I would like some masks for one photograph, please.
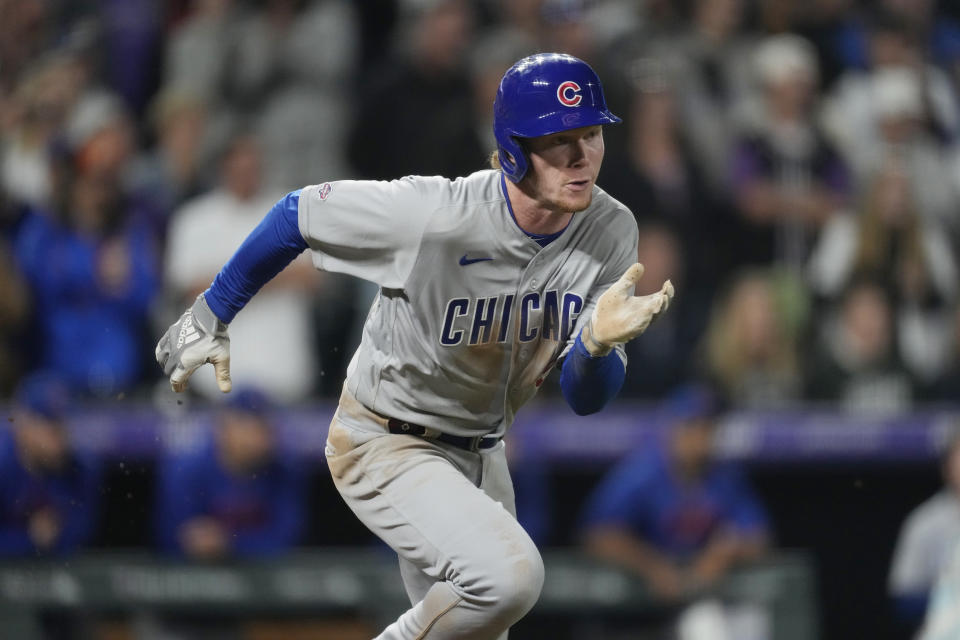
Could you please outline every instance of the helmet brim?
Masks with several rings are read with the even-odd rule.
[[[517,137],[532,138],[558,133],[567,130],[590,126],[621,123],[621,119],[608,110],[582,108],[578,109],[560,109],[540,115],[536,119],[510,127],[510,134]]]

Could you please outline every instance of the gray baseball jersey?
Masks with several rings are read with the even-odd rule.
[[[363,405],[380,414],[462,436],[503,435],[519,407],[529,400],[590,317],[595,300],[637,260],[637,225],[629,210],[596,186],[590,208],[575,214],[566,230],[543,249],[519,228],[508,205],[500,172],[487,170],[454,180],[438,177],[409,177],[388,182],[356,181],[329,182],[304,188],[299,199],[299,225],[318,269],[349,274],[377,283],[381,288],[364,326],[362,341],[348,368],[346,387]]]

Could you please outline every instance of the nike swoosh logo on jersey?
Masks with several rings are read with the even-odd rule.
[[[492,257],[472,258],[468,258],[468,254],[464,254],[459,261],[460,266],[466,266],[475,263],[485,261],[490,261],[494,259]]]

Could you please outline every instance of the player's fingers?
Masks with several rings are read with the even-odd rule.
[[[166,368],[167,361],[170,355],[170,350],[162,339],[158,344],[155,350],[155,357],[162,370]]]
[[[675,294],[675,291],[671,281],[667,280],[662,287],[660,292],[664,302],[663,306],[661,307],[661,311],[665,311],[669,306]]]
[[[184,391],[187,387],[187,383],[190,376],[197,367],[187,369],[181,364],[177,364],[170,376],[171,388],[178,393]]]
[[[644,273],[644,266],[640,263],[635,263],[624,272],[616,286],[624,292],[629,292],[634,289]]]
[[[669,279],[664,282],[662,287],[661,292],[670,299],[674,298],[675,293],[675,289],[670,280]]]
[[[217,383],[219,388],[223,393],[227,393],[231,391],[232,385],[229,368],[229,356],[212,361],[214,366]]]

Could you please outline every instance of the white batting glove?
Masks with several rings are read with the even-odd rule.
[[[160,340],[155,350],[156,359],[170,380],[172,389],[176,392],[181,392],[187,388],[187,381],[194,371],[206,362],[213,363],[218,386],[223,393],[230,392],[232,386],[229,369],[229,339],[226,325],[218,319],[209,307],[202,293],[192,306],[171,326]]]
[[[674,295],[674,287],[668,279],[659,292],[644,296],[633,296],[637,284],[644,272],[643,264],[637,263],[629,268],[617,282],[601,295],[593,311],[591,319],[583,330],[581,336],[582,342],[592,356],[603,356],[610,352],[616,344],[626,342],[641,334],[659,315],[666,311]]]

